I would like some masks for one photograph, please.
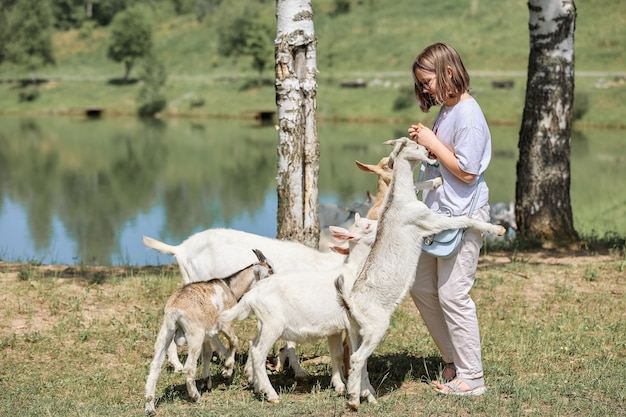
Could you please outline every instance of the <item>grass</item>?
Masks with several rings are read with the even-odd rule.
[[[435,41],[446,41],[458,48],[472,77],[474,90],[490,122],[519,125],[523,108],[529,39],[527,5],[521,1],[480,0],[464,3],[446,0],[420,8],[411,0],[399,0],[390,4],[376,0],[352,2],[350,14],[333,15],[335,0],[318,0],[314,5],[317,45],[318,87],[318,117],[322,120],[411,121],[421,116],[416,105],[400,111],[393,111],[393,101],[411,86],[410,63],[422,48]],[[220,24],[225,12],[207,16],[203,22],[198,22],[192,14],[157,21],[155,25],[155,48],[169,75],[165,93],[169,102],[164,117],[251,116],[255,111],[275,108],[272,65],[263,75],[263,86],[252,86],[259,76],[250,70],[250,61],[244,57],[234,62],[217,54]],[[52,81],[41,85],[39,98],[31,102],[19,101],[19,93],[24,91],[16,83],[0,82],[0,113],[68,114],[81,112],[88,107],[104,108],[108,114],[136,113],[135,99],[142,84],[120,85],[123,67],[107,59],[108,29],[97,28],[91,31],[72,31],[56,33],[53,41],[58,65],[41,69],[37,74]],[[626,65],[623,54],[626,29],[622,22],[626,7],[626,3],[598,0],[590,4],[579,2],[575,37],[576,57],[576,94],[588,96],[589,110],[580,124],[625,128],[620,105],[626,85],[616,84],[608,88],[597,88],[598,83],[613,82],[616,75],[625,73]],[[6,63],[0,66],[0,80],[31,76]],[[339,82],[361,78],[370,85],[364,89],[344,89]],[[491,81],[511,79],[516,83],[511,90],[493,90]],[[275,3],[265,2],[262,7],[267,14],[275,13]],[[192,99],[202,99],[204,105],[192,107]],[[138,76],[139,62],[132,76]]]
[[[357,415],[372,416],[428,415],[519,416],[617,416],[626,414],[626,396],[622,388],[626,382],[626,321],[622,312],[626,311],[626,259],[615,251],[610,253],[520,252],[493,252],[482,257],[472,295],[478,306],[488,393],[480,398],[451,398],[439,396],[429,387],[429,381],[437,377],[443,364],[411,301],[406,299],[397,309],[387,334],[369,362],[370,377],[377,392],[378,404],[363,404]],[[5,318],[0,325],[0,415],[24,415],[138,416],[143,414],[143,388],[165,300],[181,281],[173,265],[159,268],[110,268],[31,266],[25,275],[21,265],[1,264],[0,314]],[[255,398],[241,373],[248,349],[245,342],[253,336],[255,325],[251,318],[235,325],[242,342],[233,383],[227,386],[220,377],[218,363],[213,368],[214,390],[204,393],[199,405],[189,401],[182,376],[165,369],[157,385],[157,415],[236,416],[258,415],[289,416],[326,416],[355,415],[345,409],[345,399],[330,390],[329,364],[315,359],[328,354],[325,342],[300,345],[297,352],[311,379],[295,381],[289,372],[269,376],[281,397],[281,404],[272,405]]]

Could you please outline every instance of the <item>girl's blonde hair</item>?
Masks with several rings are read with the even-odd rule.
[[[412,66],[412,72],[414,83],[415,95],[421,109],[425,113],[429,111],[430,107],[441,104],[448,98],[455,97],[469,91],[470,83],[470,78],[457,51],[452,47],[444,43],[435,43],[425,48],[415,59]],[[434,73],[436,77],[437,87],[437,91],[434,98],[428,94],[423,92],[424,86],[417,78],[415,72],[417,69]],[[448,68],[451,69],[452,76],[448,77]]]

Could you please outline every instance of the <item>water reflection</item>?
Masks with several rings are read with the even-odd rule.
[[[175,244],[194,232],[209,227],[228,226],[270,236],[275,235],[276,225],[275,213],[276,133],[272,128],[261,129],[249,122],[229,122],[213,121],[205,123],[183,121],[147,123],[132,119],[91,121],[74,119],[24,118],[3,117],[0,138],[0,259],[11,261],[33,261],[46,263],[123,264],[170,263],[171,257],[159,257],[143,248],[140,237],[143,233]],[[343,177],[337,184],[341,193],[350,199],[356,185]],[[327,174],[334,177],[335,163],[330,163]],[[339,201],[332,190],[324,198]],[[363,195],[369,186],[362,186]]]
[[[140,240],[143,234],[176,244],[194,232],[210,227],[231,227],[273,237],[276,230],[276,131],[271,128],[261,128],[248,121],[155,121],[148,123],[133,119],[98,120],[2,117],[0,136],[0,259],[7,261],[34,261],[43,263],[121,265],[168,264],[172,258],[144,248]],[[345,205],[365,199],[365,192],[376,188],[376,178],[355,168],[354,159],[373,164],[389,151],[382,141],[404,135],[405,126],[377,125],[322,124],[317,127],[321,142],[320,201]],[[610,158],[604,164],[609,176],[624,175],[624,162],[617,138],[590,145],[590,139],[581,133],[572,142],[572,199],[575,209],[575,220],[584,225],[590,215],[576,190],[586,186],[601,192],[605,178],[601,172],[595,172],[595,184],[576,168],[596,158]],[[515,128],[493,128],[494,158],[487,177],[493,202],[514,199],[517,132]],[[612,222],[608,227],[620,229],[620,222]],[[620,202],[608,201],[620,210]]]

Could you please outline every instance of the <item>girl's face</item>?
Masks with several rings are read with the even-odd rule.
[[[417,85],[423,93],[427,94],[434,98],[437,90],[437,85],[436,76],[434,72],[427,71],[417,68],[415,71],[415,75],[418,83]]]

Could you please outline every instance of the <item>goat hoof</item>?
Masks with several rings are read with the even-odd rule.
[[[358,411],[359,406],[359,402],[358,401],[354,401],[350,400],[347,404],[349,408],[353,411]]]
[[[281,401],[277,398],[273,399],[267,399],[268,403],[275,404],[277,404]]]
[[[169,362],[168,364],[173,370],[173,372],[177,372],[177,373],[182,371],[183,370],[183,366],[180,364],[176,364]]]
[[[154,416],[156,413],[155,407],[152,399],[146,402],[144,411],[147,416]]]
[[[208,378],[202,378],[197,386],[199,392],[211,391],[212,387],[212,381]]]

